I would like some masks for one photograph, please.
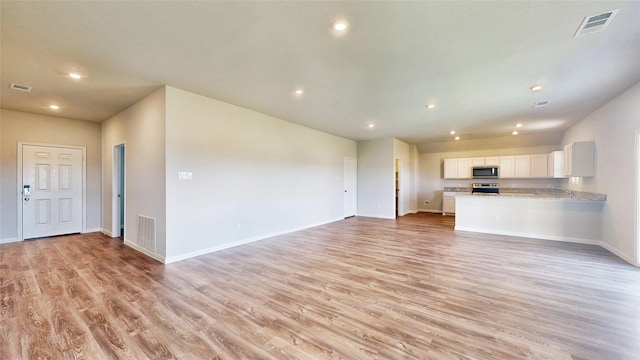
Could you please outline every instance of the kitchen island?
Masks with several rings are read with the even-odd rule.
[[[456,213],[455,226],[456,230],[553,240],[598,244],[601,236],[601,213],[606,200],[606,195],[580,192],[558,191],[554,192],[508,192],[488,195],[480,194],[457,194],[456,199]]]

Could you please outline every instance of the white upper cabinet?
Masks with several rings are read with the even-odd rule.
[[[472,168],[475,166],[499,166],[499,178],[545,178],[553,175],[548,168],[549,158],[550,154],[534,154],[532,155],[500,156],[488,157],[461,158],[451,159],[444,159],[444,179],[472,179]]]
[[[547,159],[547,171],[548,177],[553,178],[566,178],[564,164],[564,151],[555,151],[548,154]]]
[[[462,159],[458,159],[458,178],[466,179],[470,179],[472,176],[472,159],[468,158],[460,158]]]
[[[531,174],[530,174],[532,178],[544,178],[548,177],[548,158],[547,154],[535,154],[531,156]]]
[[[496,157],[485,157],[484,165],[491,166],[499,166],[500,164],[500,162],[499,157],[495,156]]]
[[[527,178],[531,177],[531,155],[519,155],[514,157],[514,178]]]
[[[460,158],[458,159],[444,159],[444,179],[471,179],[472,158]]]
[[[581,142],[576,142],[569,144],[564,147],[565,163],[565,175],[572,177],[590,177],[594,176],[595,160],[595,141],[583,141]]]
[[[515,156],[499,156],[499,178],[515,178],[515,166],[514,168]]]
[[[458,174],[457,167],[457,159],[444,159],[444,179],[453,179],[457,178],[457,172]]]

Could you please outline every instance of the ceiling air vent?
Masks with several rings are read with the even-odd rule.
[[[548,100],[543,100],[541,101],[537,101],[534,105],[533,107],[535,108],[544,107],[548,105],[550,101]]]
[[[619,10],[620,9],[617,9],[609,11],[603,13],[586,17],[581,24],[574,36],[575,37],[602,31],[610,24],[612,20]]]
[[[11,83],[10,86],[11,89],[26,92],[31,92],[32,88],[31,86],[23,85],[21,84]]]

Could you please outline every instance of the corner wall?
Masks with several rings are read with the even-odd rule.
[[[395,219],[395,190],[394,177],[395,171],[394,156],[394,138],[386,138],[377,140],[359,141],[357,146],[358,158],[358,198],[357,215],[362,216]]]
[[[357,157],[357,142],[304,127],[233,105],[167,86],[166,176],[167,214],[167,263],[284,233],[343,219],[343,195],[344,157]],[[178,172],[192,173],[192,180],[178,180]]]
[[[103,175],[102,198],[102,230],[107,234],[111,234],[113,196],[118,196],[112,192],[113,160],[114,146],[125,143],[125,243],[163,262],[166,255],[166,224],[165,157],[165,87],[159,89],[125,110],[102,123],[102,171]],[[156,222],[156,251],[141,247],[138,237],[138,215],[154,218]]]
[[[18,202],[17,165],[17,150],[18,142],[28,142],[46,144],[76,146],[86,147],[86,221],[84,231],[100,231],[101,205],[101,152],[100,143],[101,131],[100,124],[96,123],[1,109],[0,114],[0,185],[0,243],[13,241],[17,239]]]
[[[573,185],[566,181],[566,186],[572,189],[607,194],[607,200],[602,213],[602,237],[603,246],[636,266],[640,266],[637,229],[638,215],[637,205],[639,188],[637,171],[640,162],[636,140],[638,131],[640,131],[640,82],[624,92],[568,130],[562,141],[563,145],[577,141],[594,140],[596,145],[596,169],[594,178],[584,178],[582,184]]]

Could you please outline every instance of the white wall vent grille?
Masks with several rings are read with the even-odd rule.
[[[26,92],[31,92],[32,88],[31,86],[14,83],[11,83],[10,86],[11,89]]]
[[[155,218],[138,215],[138,234],[137,241],[138,245],[155,252],[156,250],[156,222]]]
[[[575,37],[598,32],[603,31],[611,22],[619,10],[620,9],[617,9],[586,17],[581,24],[574,36]]]

